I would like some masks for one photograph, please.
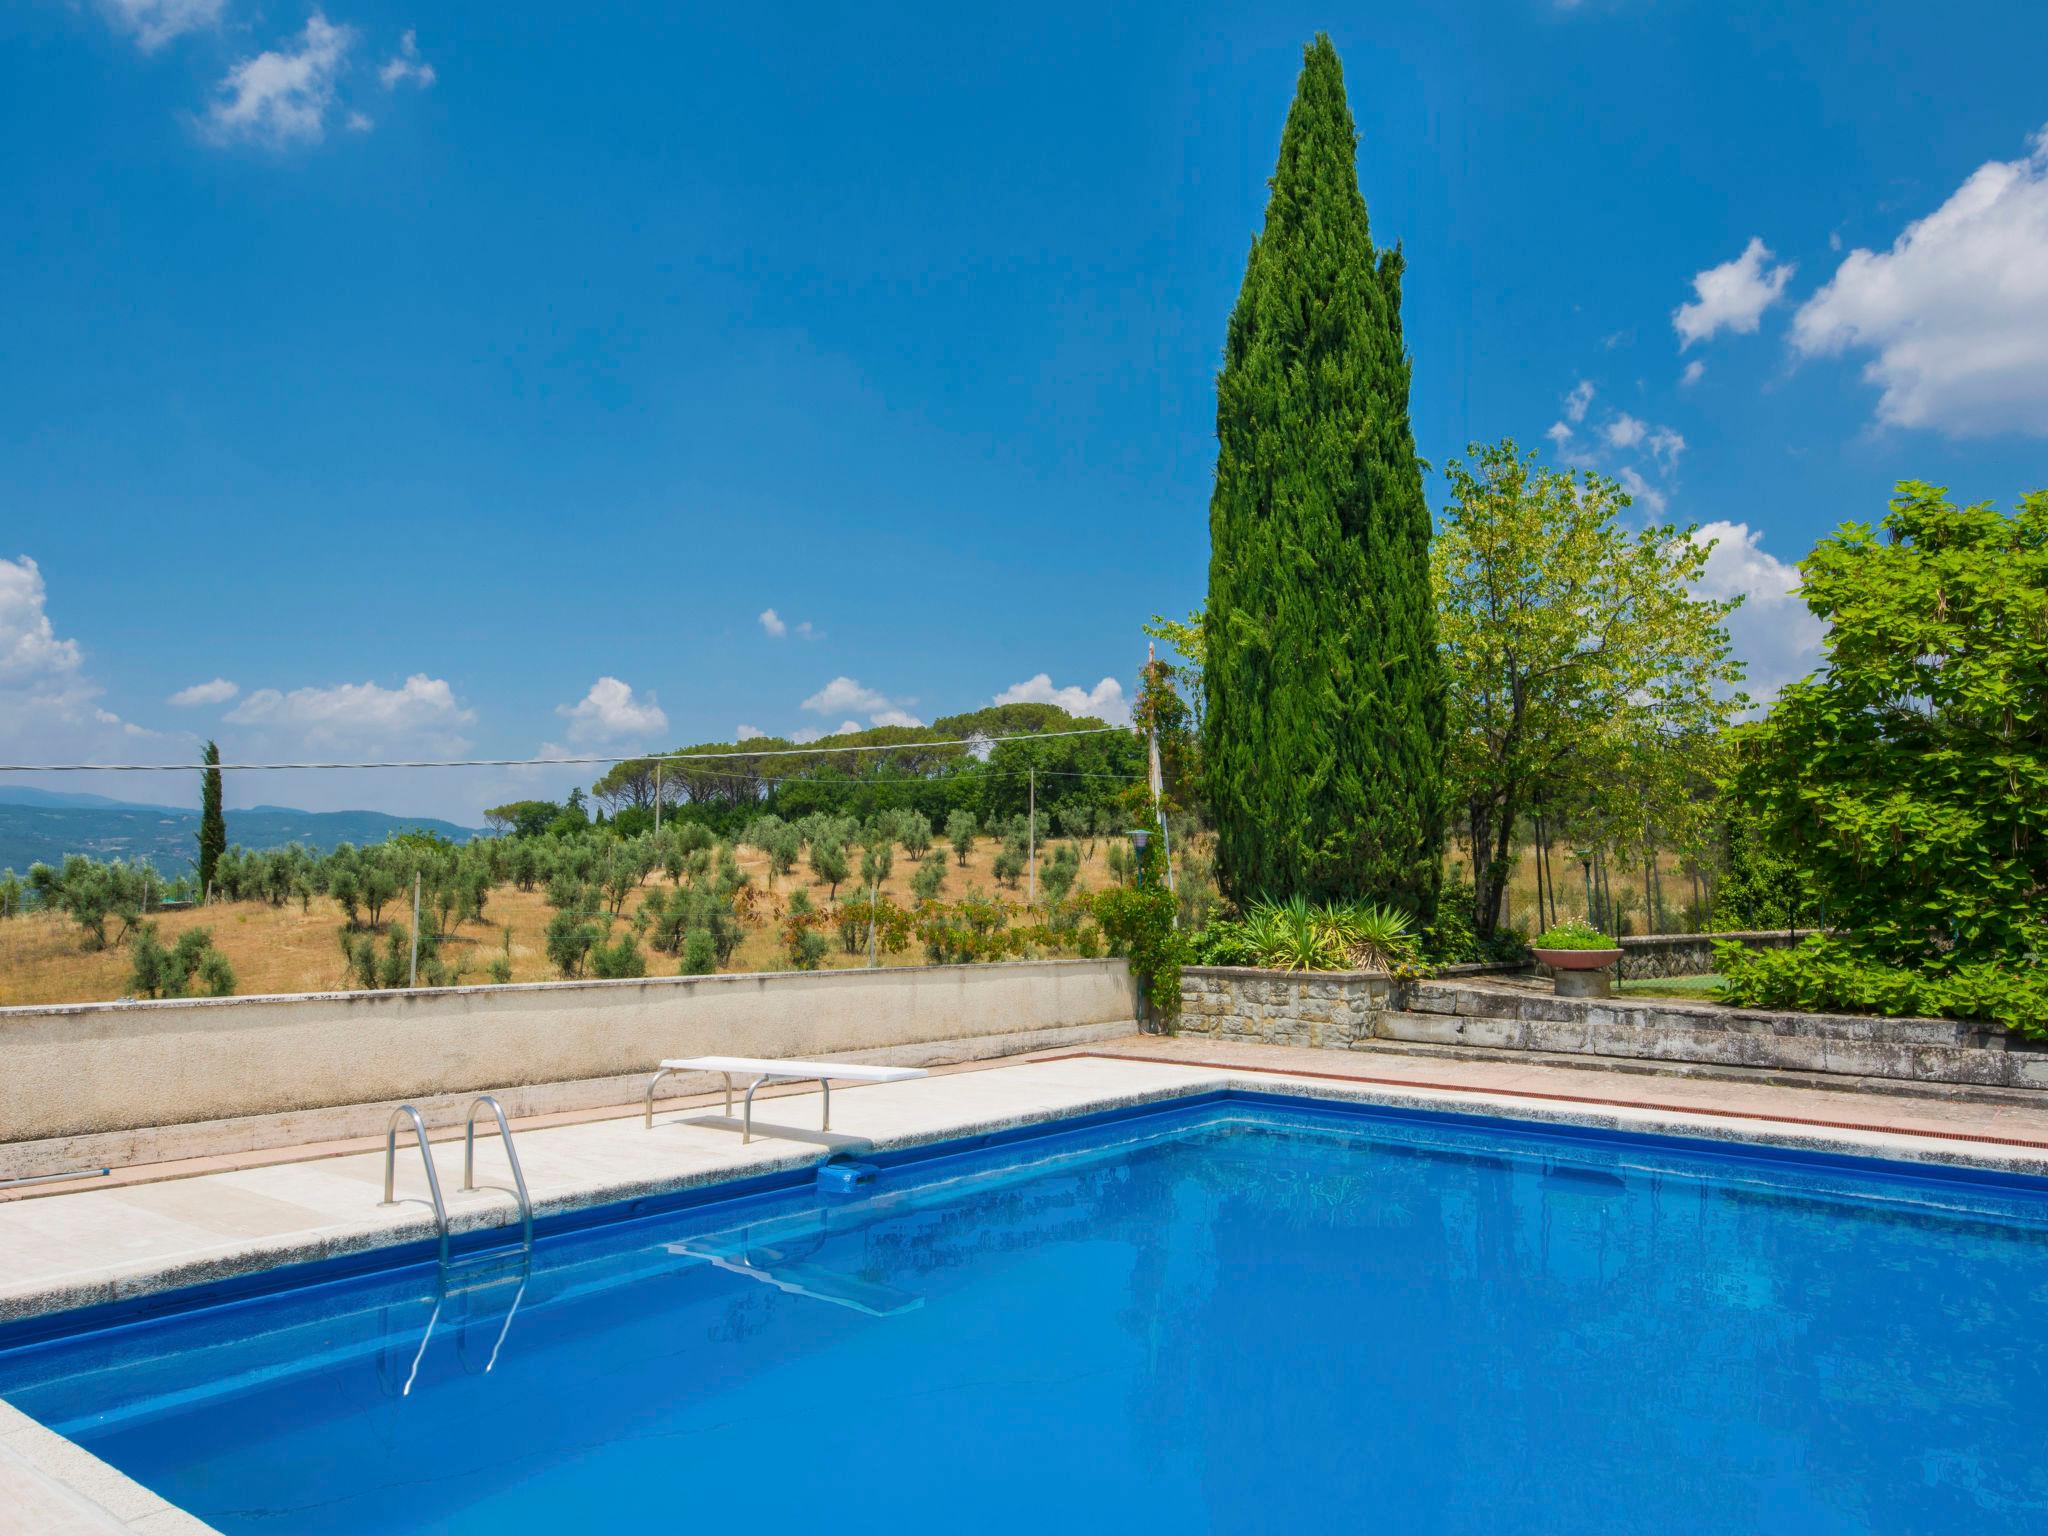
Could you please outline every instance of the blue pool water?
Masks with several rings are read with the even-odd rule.
[[[677,1528],[929,1532],[1653,1532],[2038,1532],[2048,1529],[2048,1188],[2037,1182],[1714,1149],[1710,1145],[1234,1095],[890,1166],[858,1193],[762,1192],[544,1234],[531,1264],[459,1263],[444,1292],[434,1266],[338,1275],[153,1316],[100,1316],[95,1331],[40,1341],[0,1333],[0,1394],[233,1536],[243,1533],[517,1533]]]

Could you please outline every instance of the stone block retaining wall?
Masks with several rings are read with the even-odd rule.
[[[1570,999],[1479,980],[1438,980],[1404,983],[1365,973],[1290,973],[1214,967],[1185,968],[1180,1034],[1340,1049],[1364,1047],[1382,1041],[1490,1047],[1663,1062],[1709,1064],[2007,1088],[2048,1089],[2048,1051],[1995,1030],[1951,1021],[1769,1012],[1663,999]]]
[[[1618,972],[1621,980],[1664,978],[1710,974],[1714,969],[1713,943],[1717,940],[1738,940],[1752,948],[1791,948],[1808,936],[1811,930],[1735,931],[1708,935],[1649,935],[1624,937],[1618,941],[1623,952]]]

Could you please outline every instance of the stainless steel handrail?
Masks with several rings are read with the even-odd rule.
[[[410,1120],[421,1153],[439,1232],[439,1258],[445,1264],[448,1258],[450,1241],[449,1222],[423,1120],[418,1110],[410,1104],[403,1104],[394,1110],[387,1128],[387,1152],[382,1205],[394,1205],[396,1139],[401,1118]]]
[[[522,1169],[502,1105],[492,1094],[476,1096],[469,1107],[466,1119],[463,1190],[474,1190],[475,1118],[479,1107],[488,1106],[495,1118],[515,1183],[522,1222],[522,1241],[529,1250],[532,1245],[532,1208]]]

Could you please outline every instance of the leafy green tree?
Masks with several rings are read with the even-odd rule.
[[[1798,859],[1788,858],[1771,847],[1765,829],[1731,802],[1732,813],[1718,830],[1722,842],[1720,867],[1713,887],[1711,909],[1712,928],[1721,931],[1792,929],[1816,922],[1817,913],[1808,878]]]
[[[715,943],[712,933],[700,929],[688,933],[684,946],[680,974],[690,975],[711,974],[717,970],[717,956]]]
[[[399,895],[400,881],[398,872],[384,856],[365,858],[360,871],[360,892],[368,926],[374,929],[381,925],[383,908]]]
[[[918,902],[933,901],[944,888],[947,875],[946,853],[934,847],[921,859],[911,879],[912,894]]]
[[[809,858],[810,867],[816,878],[829,884],[831,899],[836,900],[837,887],[848,878],[849,860],[845,844],[830,837],[812,842]]]
[[[209,741],[204,749],[203,760],[201,820],[197,835],[198,847],[197,872],[202,893],[211,892],[219,860],[227,847],[219,748],[215,742]]]
[[[141,997],[175,998],[188,996],[195,983],[209,996],[232,996],[236,980],[227,957],[212,944],[210,931],[204,928],[188,929],[168,948],[161,943],[157,924],[150,922],[141,924],[131,950],[130,994]]]
[[[879,887],[890,875],[893,865],[893,842],[875,841],[869,843],[863,848],[860,870],[861,885],[871,890]]]
[[[484,814],[487,822],[495,831],[517,838],[532,838],[544,834],[562,815],[562,807],[555,802],[543,800],[520,800],[487,809]]]
[[[979,830],[979,823],[973,813],[965,810],[956,810],[949,814],[946,824],[946,836],[961,867],[965,866]]]
[[[915,860],[922,860],[933,843],[933,829],[930,819],[919,811],[907,811],[899,821],[899,834],[905,853]]]
[[[16,917],[25,908],[26,888],[12,868],[0,872],[0,918]]]
[[[1643,826],[1671,823],[1687,805],[1677,767],[1705,754],[1744,701],[1723,621],[1736,605],[1692,596],[1712,547],[1692,530],[1655,525],[1631,536],[1616,521],[1629,499],[1610,478],[1544,469],[1512,443],[1472,447],[1473,462],[1447,465],[1452,494],[1432,551],[1443,653],[1450,684],[1447,767],[1474,854],[1475,933],[1488,941],[1498,928],[1518,830],[1529,813],[1562,806],[1618,818],[1627,807],[1617,798],[1656,793],[1656,806],[1633,806]]]
[[[645,959],[632,933],[625,930],[610,944],[598,943],[591,948],[589,959],[592,974],[599,979],[626,979],[643,977],[647,974]]]
[[[1079,852],[1072,842],[1055,845],[1041,869],[1039,876],[1040,884],[1050,905],[1057,907],[1064,903],[1078,880],[1080,869]]]
[[[1942,488],[1911,481],[1900,484],[1880,527],[1850,522],[1820,543],[1801,566],[1804,601],[1829,626],[1823,670],[1786,688],[1744,745],[1735,788],[1777,850],[1807,867],[1825,901],[1828,920],[1861,955],[1939,973],[1977,962],[2030,965],[2048,952],[2048,491],[2029,493],[2010,516],[1985,503],[1957,508]]]
[[[1441,879],[1444,803],[1441,763],[1444,694],[1428,571],[1431,524],[1408,412],[1410,367],[1400,325],[1402,254],[1374,247],[1356,173],[1356,133],[1335,48],[1320,34],[1308,48],[1284,132],[1269,203],[1227,331],[1217,404],[1218,457],[1210,512],[1211,558],[1205,628],[1203,772],[1226,890],[1242,899],[1261,894],[1392,900],[1429,919]]]
[[[827,939],[817,928],[819,914],[807,891],[800,888],[791,894],[784,924],[784,954],[793,969],[810,970],[819,968],[829,947]]]
[[[549,959],[565,979],[580,976],[592,950],[598,945],[602,936],[596,924],[587,920],[580,912],[572,909],[557,911],[550,920],[545,933],[545,949]]]

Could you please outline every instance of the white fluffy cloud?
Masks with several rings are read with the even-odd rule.
[[[558,706],[556,712],[570,721],[568,736],[571,741],[581,745],[647,737],[668,730],[668,718],[651,692],[642,698],[626,682],[608,675],[595,681],[584,698],[575,704]]]
[[[1772,253],[1759,236],[1752,238],[1739,257],[1697,273],[1693,280],[1696,299],[1681,305],[1673,314],[1673,324],[1681,340],[1681,350],[1724,329],[1743,335],[1757,332],[1763,311],[1779,300],[1795,268],[1791,263],[1772,265]]]
[[[103,0],[104,6],[115,26],[132,37],[140,49],[150,52],[184,33],[213,27],[217,24],[225,0]]]
[[[131,761],[137,739],[159,735],[121,717],[98,703],[104,691],[85,671],[82,649],[76,640],[59,636],[49,615],[46,582],[37,563],[25,554],[17,559],[0,558],[0,742],[7,743],[7,756],[44,761]],[[137,784],[132,791],[147,797],[157,786]]]
[[[433,66],[424,61],[417,46],[416,31],[408,28],[402,36],[398,52],[380,68],[378,78],[385,90],[389,91],[408,82],[420,89],[425,89],[433,85],[437,77]]]
[[[873,726],[917,726],[925,723],[906,709],[917,701],[910,697],[892,698],[849,677],[841,674],[802,702],[802,709],[820,714],[863,713]],[[807,735],[801,733],[791,738],[798,741],[818,739],[820,731],[813,730]],[[849,720],[834,734],[843,734],[848,728],[859,729],[857,724]]]
[[[767,733],[759,728],[749,724],[742,723],[736,727],[735,740],[739,742],[765,738]]]
[[[82,658],[76,641],[57,637],[47,611],[47,589],[37,561],[25,555],[16,560],[0,558],[0,681],[49,682],[76,675]]]
[[[788,627],[786,623],[772,607],[763,611],[758,617],[759,622],[766,633],[772,638],[780,638],[786,635]]]
[[[789,739],[798,744],[807,744],[824,739],[829,735],[837,736],[857,733],[861,728],[857,721],[847,719],[829,733],[821,727],[809,727],[793,732]]]
[[[1863,377],[1882,391],[1876,413],[1887,425],[1933,428],[1958,437],[2013,431],[2048,436],[2048,126],[2033,135],[2025,159],[1981,165],[1934,213],[1907,225],[1886,253],[1856,248],[1843,259],[1833,278],[1801,307],[1794,319],[1792,345],[1803,355],[1869,351]]]
[[[287,692],[266,688],[249,693],[224,719],[311,745],[341,745],[390,749],[409,746],[456,752],[468,746],[459,729],[475,721],[475,713],[458,702],[448,681],[415,673],[395,690],[370,682],[329,687],[301,687]]]
[[[1595,387],[1590,380],[1581,380],[1565,398],[1563,408],[1567,419],[1574,424],[1583,422],[1595,393]]]
[[[1649,429],[1643,421],[1623,411],[1609,422],[1603,430],[1603,435],[1609,447],[1622,450],[1633,448],[1644,441]]]
[[[331,24],[317,11],[310,16],[294,47],[267,51],[235,64],[216,88],[214,103],[207,110],[204,127],[217,142],[252,141],[279,148],[297,141],[316,142],[323,137],[327,115],[334,101],[336,79],[355,40],[353,28]]]
[[[1717,600],[1741,596],[1744,601],[1727,622],[1735,654],[1747,664],[1749,693],[1763,701],[1788,683],[1805,675],[1817,665],[1825,629],[1797,594],[1799,575],[1796,567],[1764,550],[1760,532],[1743,523],[1716,520],[1699,528],[1694,538],[1715,544],[1695,593]]]
[[[1704,361],[1696,358],[1688,362],[1681,375],[1680,382],[1681,386],[1689,387],[1697,383],[1703,375],[1706,370]]]
[[[237,696],[241,690],[236,683],[218,676],[210,681],[193,685],[173,693],[166,701],[172,706],[186,708],[223,703]]]
[[[1104,677],[1090,690],[1074,685],[1055,687],[1048,673],[1042,672],[999,693],[992,699],[993,704],[1020,703],[1047,703],[1056,705],[1073,715],[1098,717],[1113,725],[1128,725],[1131,720],[1130,705],[1119,682],[1113,677]]]
[[[892,707],[873,713],[870,717],[870,724],[876,726],[920,727],[927,723],[918,717],[904,710]]]
[[[818,713],[875,712],[890,708],[894,702],[879,692],[841,674],[802,702],[801,708]]]

